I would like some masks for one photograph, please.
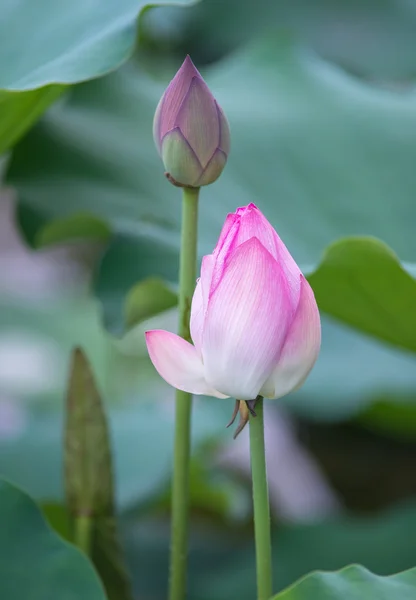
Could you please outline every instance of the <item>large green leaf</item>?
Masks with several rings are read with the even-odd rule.
[[[52,0],[37,0],[35,10],[31,0],[8,0],[2,8],[0,20],[0,155],[15,143],[20,136],[31,126],[42,113],[64,90],[65,85],[97,77],[119,66],[132,53],[136,39],[136,22],[138,17],[150,4],[145,0],[123,0],[85,3],[81,0],[62,5]],[[163,5],[185,5],[197,0],[163,0]]]
[[[100,76],[120,65],[132,53],[136,40],[136,24],[138,16],[145,8],[159,3],[145,0],[120,0],[116,3],[111,0],[85,3],[81,0],[75,0],[69,4],[60,5],[52,0],[38,0],[35,10],[30,0],[8,0],[0,16],[0,38],[2,42],[0,49],[0,89],[15,91],[33,90],[51,84],[61,83],[70,84]],[[186,5],[196,0],[163,0],[162,5]]]
[[[343,516],[312,524],[291,524],[275,526],[273,530],[273,567],[275,592],[282,590],[310,572],[318,569],[331,571],[340,569],[352,563],[359,563],[374,573],[385,576],[414,567],[414,546],[412,536],[407,535],[416,522],[415,506],[402,506],[390,511],[385,511],[376,516],[357,517]],[[191,528],[188,600],[227,600],[234,598],[241,600],[251,600],[256,597],[255,551],[252,527],[247,530],[237,529],[224,522],[205,522],[194,515]],[[168,570],[169,523],[147,517],[135,522],[127,516],[122,521],[126,551],[134,581],[136,594],[160,600],[166,597]],[[401,600],[399,595],[390,596]]]
[[[89,561],[76,549],[53,532],[43,519],[40,511],[29,497],[18,489],[5,481],[0,480],[0,597],[4,600],[24,599],[29,600],[47,600],[57,598],[61,600],[107,600],[103,588]]]
[[[359,566],[352,566],[338,572],[332,573],[314,573],[307,576],[297,584],[275,596],[272,600],[345,600],[360,600],[364,597],[369,600],[390,600],[394,597],[398,600],[411,600],[415,597],[416,587],[416,568],[390,577],[378,576]]]
[[[319,305],[322,310],[359,329],[398,346],[416,352],[416,280],[404,270],[395,254],[384,244],[377,240],[362,238],[352,238],[339,241],[330,246],[317,270],[308,277]]]
[[[201,194],[200,251],[211,252],[227,211],[235,210],[236,205],[255,201],[273,223],[299,263],[312,271],[327,245],[340,236],[368,234],[378,236],[391,245],[401,260],[416,261],[416,239],[413,232],[416,209],[414,201],[416,142],[411,133],[416,124],[416,107],[413,96],[379,89],[356,80],[284,40],[271,35],[207,73],[207,78],[231,122],[233,145],[228,165],[219,181]],[[53,109],[15,151],[8,180],[17,186],[20,196],[20,218],[35,244],[43,243],[50,219],[60,219],[59,233],[54,240],[85,236],[81,218],[74,222],[74,214],[96,214],[116,235],[102,263],[96,286],[101,295],[111,294],[112,325],[120,326],[123,298],[134,283],[152,275],[176,281],[180,215],[179,194],[163,177],[163,169],[152,142],[151,127],[153,112],[163,88],[131,62],[116,73],[80,87]],[[340,293],[334,294],[324,268],[320,273],[321,304],[331,304],[328,312],[361,328],[366,316],[358,313],[366,303],[366,315],[377,300],[379,282],[368,277],[367,286],[371,297],[354,303],[354,313]],[[367,246],[350,244],[351,262],[355,270],[370,257]],[[368,331],[385,338],[392,316],[385,313],[381,327],[365,326]],[[409,348],[409,339],[398,339],[407,326],[406,310],[393,318],[404,320],[393,341]],[[394,285],[409,286],[407,273],[389,268],[387,274],[394,274]],[[325,299],[330,294],[335,296],[337,305]],[[343,276],[350,278],[350,270],[343,268]],[[388,251],[382,257],[389,265]]]

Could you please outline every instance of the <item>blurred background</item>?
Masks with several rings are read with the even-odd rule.
[[[71,348],[81,344],[90,359],[108,410],[114,455],[120,534],[136,598],[158,600],[166,597],[169,535],[169,502],[173,438],[174,392],[156,374],[146,355],[143,332],[152,326],[174,330],[180,212],[178,193],[163,177],[163,167],[152,142],[152,120],[157,101],[188,52],[231,121],[232,148],[224,175],[201,193],[200,256],[212,250],[227,212],[252,201],[266,214],[311,282],[321,311],[323,329],[322,354],[302,390],[266,406],[266,442],[273,524],[276,592],[313,569],[334,569],[358,562],[379,574],[391,574],[415,565],[413,532],[416,525],[416,185],[416,4],[410,0],[203,0],[195,5],[147,8],[139,18],[133,55],[118,69],[89,81],[61,88],[58,99],[3,157],[0,199],[0,473],[34,497],[57,530],[66,535],[62,470],[62,419]],[[247,429],[234,442],[227,428],[234,400],[197,398],[193,412],[192,515],[189,580],[189,600],[251,600],[256,593]],[[42,35],[48,40],[54,15],[44,21]]]

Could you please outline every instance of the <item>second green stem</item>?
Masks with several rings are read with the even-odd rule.
[[[271,545],[270,514],[264,438],[263,397],[258,397],[255,407],[256,416],[250,415],[249,421],[250,433],[250,449],[253,493],[255,539],[257,584],[257,600],[267,600],[271,599],[273,586],[272,577],[272,562]]]
[[[187,552],[188,530],[190,448],[192,395],[177,389],[176,394],[174,457],[171,513],[172,517],[169,592],[169,600],[184,600],[186,595]],[[179,278],[179,335],[190,342],[190,331],[189,327],[191,303],[196,281],[197,243],[198,205],[199,189],[183,188],[181,244]]]

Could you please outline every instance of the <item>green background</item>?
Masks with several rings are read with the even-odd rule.
[[[199,229],[199,258],[212,251],[227,212],[254,201],[274,226],[313,286],[322,317],[322,354],[303,389],[269,406],[270,421],[284,419],[295,443],[319,469],[336,502],[336,511],[322,506],[318,518],[311,513],[288,517],[277,500],[273,518],[276,593],[313,570],[337,570],[355,562],[364,565],[329,574],[311,574],[277,597],[284,599],[360,597],[409,599],[416,586],[413,572],[382,578],[415,566],[412,530],[415,520],[416,352],[416,136],[416,6],[399,0],[320,0],[163,2],[159,7],[129,0],[77,1],[62,6],[48,0],[7,0],[0,14],[0,151],[5,161],[3,185],[14,193],[12,230],[16,231],[27,259],[53,264],[59,252],[86,275],[81,283],[71,275],[61,277],[61,289],[35,293],[23,275],[18,289],[8,284],[12,271],[30,271],[30,265],[11,262],[8,242],[0,244],[0,475],[6,479],[0,486],[0,554],[5,557],[0,595],[8,600],[15,576],[22,587],[19,595],[30,598],[44,584],[43,598],[54,597],[54,584],[79,597],[103,598],[102,587],[90,564],[75,549],[44,526],[41,510],[57,532],[70,539],[63,502],[63,407],[72,347],[80,345],[89,357],[108,419],[113,452],[117,522],[135,597],[166,598],[169,500],[173,435],[173,392],[156,374],[147,357],[143,334],[148,327],[175,329],[180,215],[179,191],[167,183],[152,138],[152,121],[157,100],[189,51],[230,121],[233,142],[227,165],[219,181],[202,190]],[[219,453],[237,448],[226,428],[233,402],[204,398],[197,400],[193,416],[192,517],[189,584],[189,599],[254,598],[255,584],[249,477],[234,467],[217,466]],[[29,341],[45,359],[45,370],[27,353]],[[15,569],[31,573],[26,582]],[[24,340],[16,356],[15,339]],[[0,202],[6,206],[6,192],[0,192]],[[94,563],[102,571],[102,557]]]

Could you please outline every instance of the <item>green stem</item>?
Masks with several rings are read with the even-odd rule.
[[[253,494],[256,561],[257,583],[257,600],[268,600],[272,595],[272,571],[271,548],[270,513],[265,455],[263,407],[263,398],[259,396],[255,405],[256,417],[250,415],[250,448]]]
[[[79,547],[86,555],[90,555],[91,545],[91,532],[92,522],[90,517],[85,515],[81,516],[76,516],[74,520],[74,541],[75,545]]]
[[[176,397],[174,460],[171,515],[172,519],[169,594],[169,600],[184,600],[186,592],[189,486],[190,443],[192,395],[177,389]],[[196,280],[198,203],[199,189],[183,188],[182,220],[181,244],[179,278],[179,335],[190,342],[190,332],[189,328],[191,303]]]

